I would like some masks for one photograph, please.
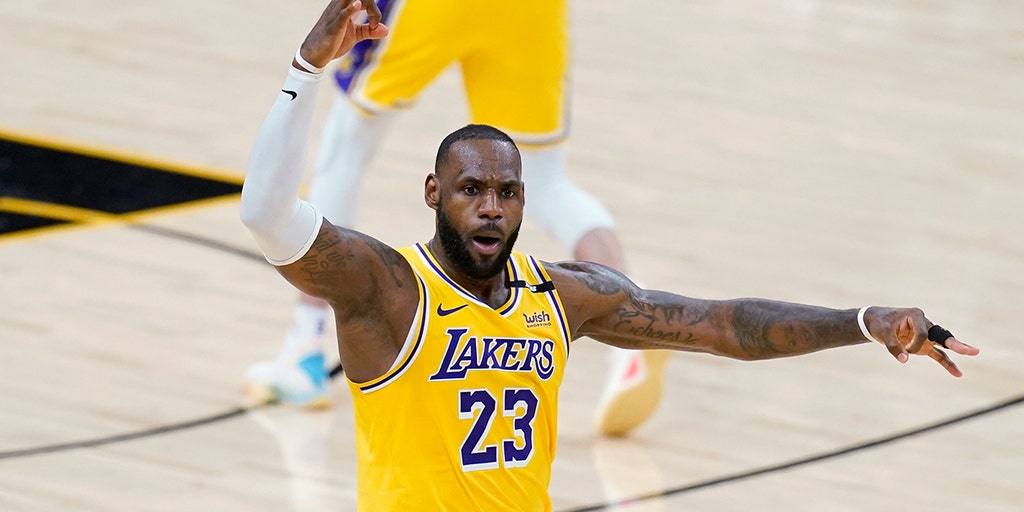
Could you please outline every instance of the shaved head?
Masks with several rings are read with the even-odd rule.
[[[447,163],[452,145],[458,141],[479,139],[494,140],[507,143],[515,147],[515,143],[507,134],[500,130],[489,125],[471,124],[463,127],[449,134],[440,144],[436,158],[434,173],[439,173],[441,168]]]

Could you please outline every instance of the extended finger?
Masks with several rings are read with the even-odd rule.
[[[933,346],[931,351],[928,352],[928,356],[940,364],[954,377],[961,377],[962,373],[952,360],[948,356],[947,354],[936,346]]]
[[[946,339],[946,347],[951,350],[952,350],[958,354],[972,356],[976,355],[981,351],[977,348],[959,341],[954,337]]]
[[[376,4],[376,0],[367,0],[365,8],[369,17],[369,25],[371,29],[375,29],[382,19],[382,14],[380,10]]]

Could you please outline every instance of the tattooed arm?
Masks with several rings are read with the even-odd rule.
[[[370,1],[371,24],[356,24],[351,20],[361,7],[361,3],[348,0],[335,0],[330,3],[303,42],[299,52],[289,67],[285,83],[259,129],[251,154],[240,205],[240,216],[271,263],[280,266],[294,262],[307,251],[320,231],[322,218],[314,206],[297,198],[304,173],[319,82],[323,76],[323,72],[314,72],[298,62],[307,61],[321,68],[344,54],[360,40],[387,35],[387,28],[379,23],[379,13],[374,2]]]
[[[328,301],[334,312],[340,357],[347,376],[355,382],[366,382],[384,374],[394,362],[400,352],[415,313],[419,295],[416,279],[409,264],[396,250],[365,234],[333,225],[324,221],[310,248],[296,262],[275,267],[289,282],[304,293]]]
[[[586,336],[618,347],[638,349],[668,349],[709,353],[744,360],[756,360],[804,354],[824,349],[868,342],[859,328],[856,309],[843,310],[760,299],[739,299],[719,301],[695,299],[671,293],[641,289],[620,273],[600,265],[582,262],[547,265],[566,310],[575,337]],[[955,376],[960,376],[960,371],[944,352],[927,339],[927,330],[932,324],[918,308],[873,308],[868,309],[865,319],[870,332],[885,344],[890,353],[901,362],[906,362],[909,353],[929,356]],[[977,349],[950,338],[947,343],[950,349],[960,354],[976,355]]]
[[[330,2],[305,39],[289,70],[283,86],[257,134],[242,191],[240,216],[268,260],[296,287],[307,294],[324,299],[332,305],[337,323],[340,353],[348,376],[357,381],[371,379],[383,373],[395,360],[410,324],[418,297],[411,269],[399,253],[368,236],[332,225],[309,203],[299,199],[319,82],[324,74],[309,69],[305,62],[321,68],[348,51],[359,40],[385,36],[388,28],[378,23],[380,15],[373,1],[369,2],[371,24],[356,24],[351,20],[362,4],[348,0],[335,0]]]
[[[240,205],[240,218],[253,235],[268,261],[278,267],[291,283],[308,294],[325,299],[336,306],[373,292],[370,285],[382,274],[390,272],[400,288],[401,280],[393,274],[402,258],[394,251],[373,239],[352,231],[333,226],[319,214],[315,206],[298,198],[305,168],[314,109],[322,72],[314,72],[298,62],[305,60],[321,68],[347,52],[360,40],[380,38],[387,34],[387,27],[379,25],[380,13],[373,0],[366,7],[350,0],[331,1],[303,42],[299,52],[289,68],[285,83],[260,128],[251,154]],[[368,9],[371,24],[355,24],[352,17],[361,9]]]

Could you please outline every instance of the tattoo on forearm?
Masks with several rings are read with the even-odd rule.
[[[764,358],[784,353],[778,349],[769,342],[769,330],[774,327],[774,322],[764,308],[748,307],[741,304],[736,306],[732,323],[737,340],[742,350],[748,354],[757,358]]]
[[[686,346],[695,346],[699,341],[692,332],[688,332],[684,335],[680,330],[664,330],[654,327],[657,320],[656,314],[622,308],[618,312],[619,321],[614,326],[615,331],[656,341],[669,342]]]
[[[732,324],[741,348],[750,355],[759,358],[805,353],[843,344],[843,337],[838,327],[829,327],[832,323],[828,322],[821,312],[813,311],[805,311],[798,313],[780,311],[776,308],[753,304],[738,304],[735,309]]]
[[[637,311],[646,311],[653,315],[660,312],[667,324],[684,323],[691,326],[707,320],[712,315],[712,308],[705,304],[680,304],[673,306],[666,305],[656,298],[663,292],[651,291],[646,291],[641,295],[635,295],[631,297],[631,305]]]
[[[631,295],[629,308],[621,308],[618,312],[618,321],[613,328],[617,331],[659,342],[669,342],[673,348],[699,347],[702,342],[690,327],[708,321],[714,309],[708,304],[696,301],[681,302],[671,295],[655,291],[642,291]]]

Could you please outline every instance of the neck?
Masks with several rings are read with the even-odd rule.
[[[451,261],[439,240],[436,236],[425,244],[427,248],[437,261],[445,273],[449,277],[466,290],[492,307],[496,308],[504,304],[508,299],[510,291],[507,285],[508,278],[505,270],[487,279],[477,279],[468,275]]]

